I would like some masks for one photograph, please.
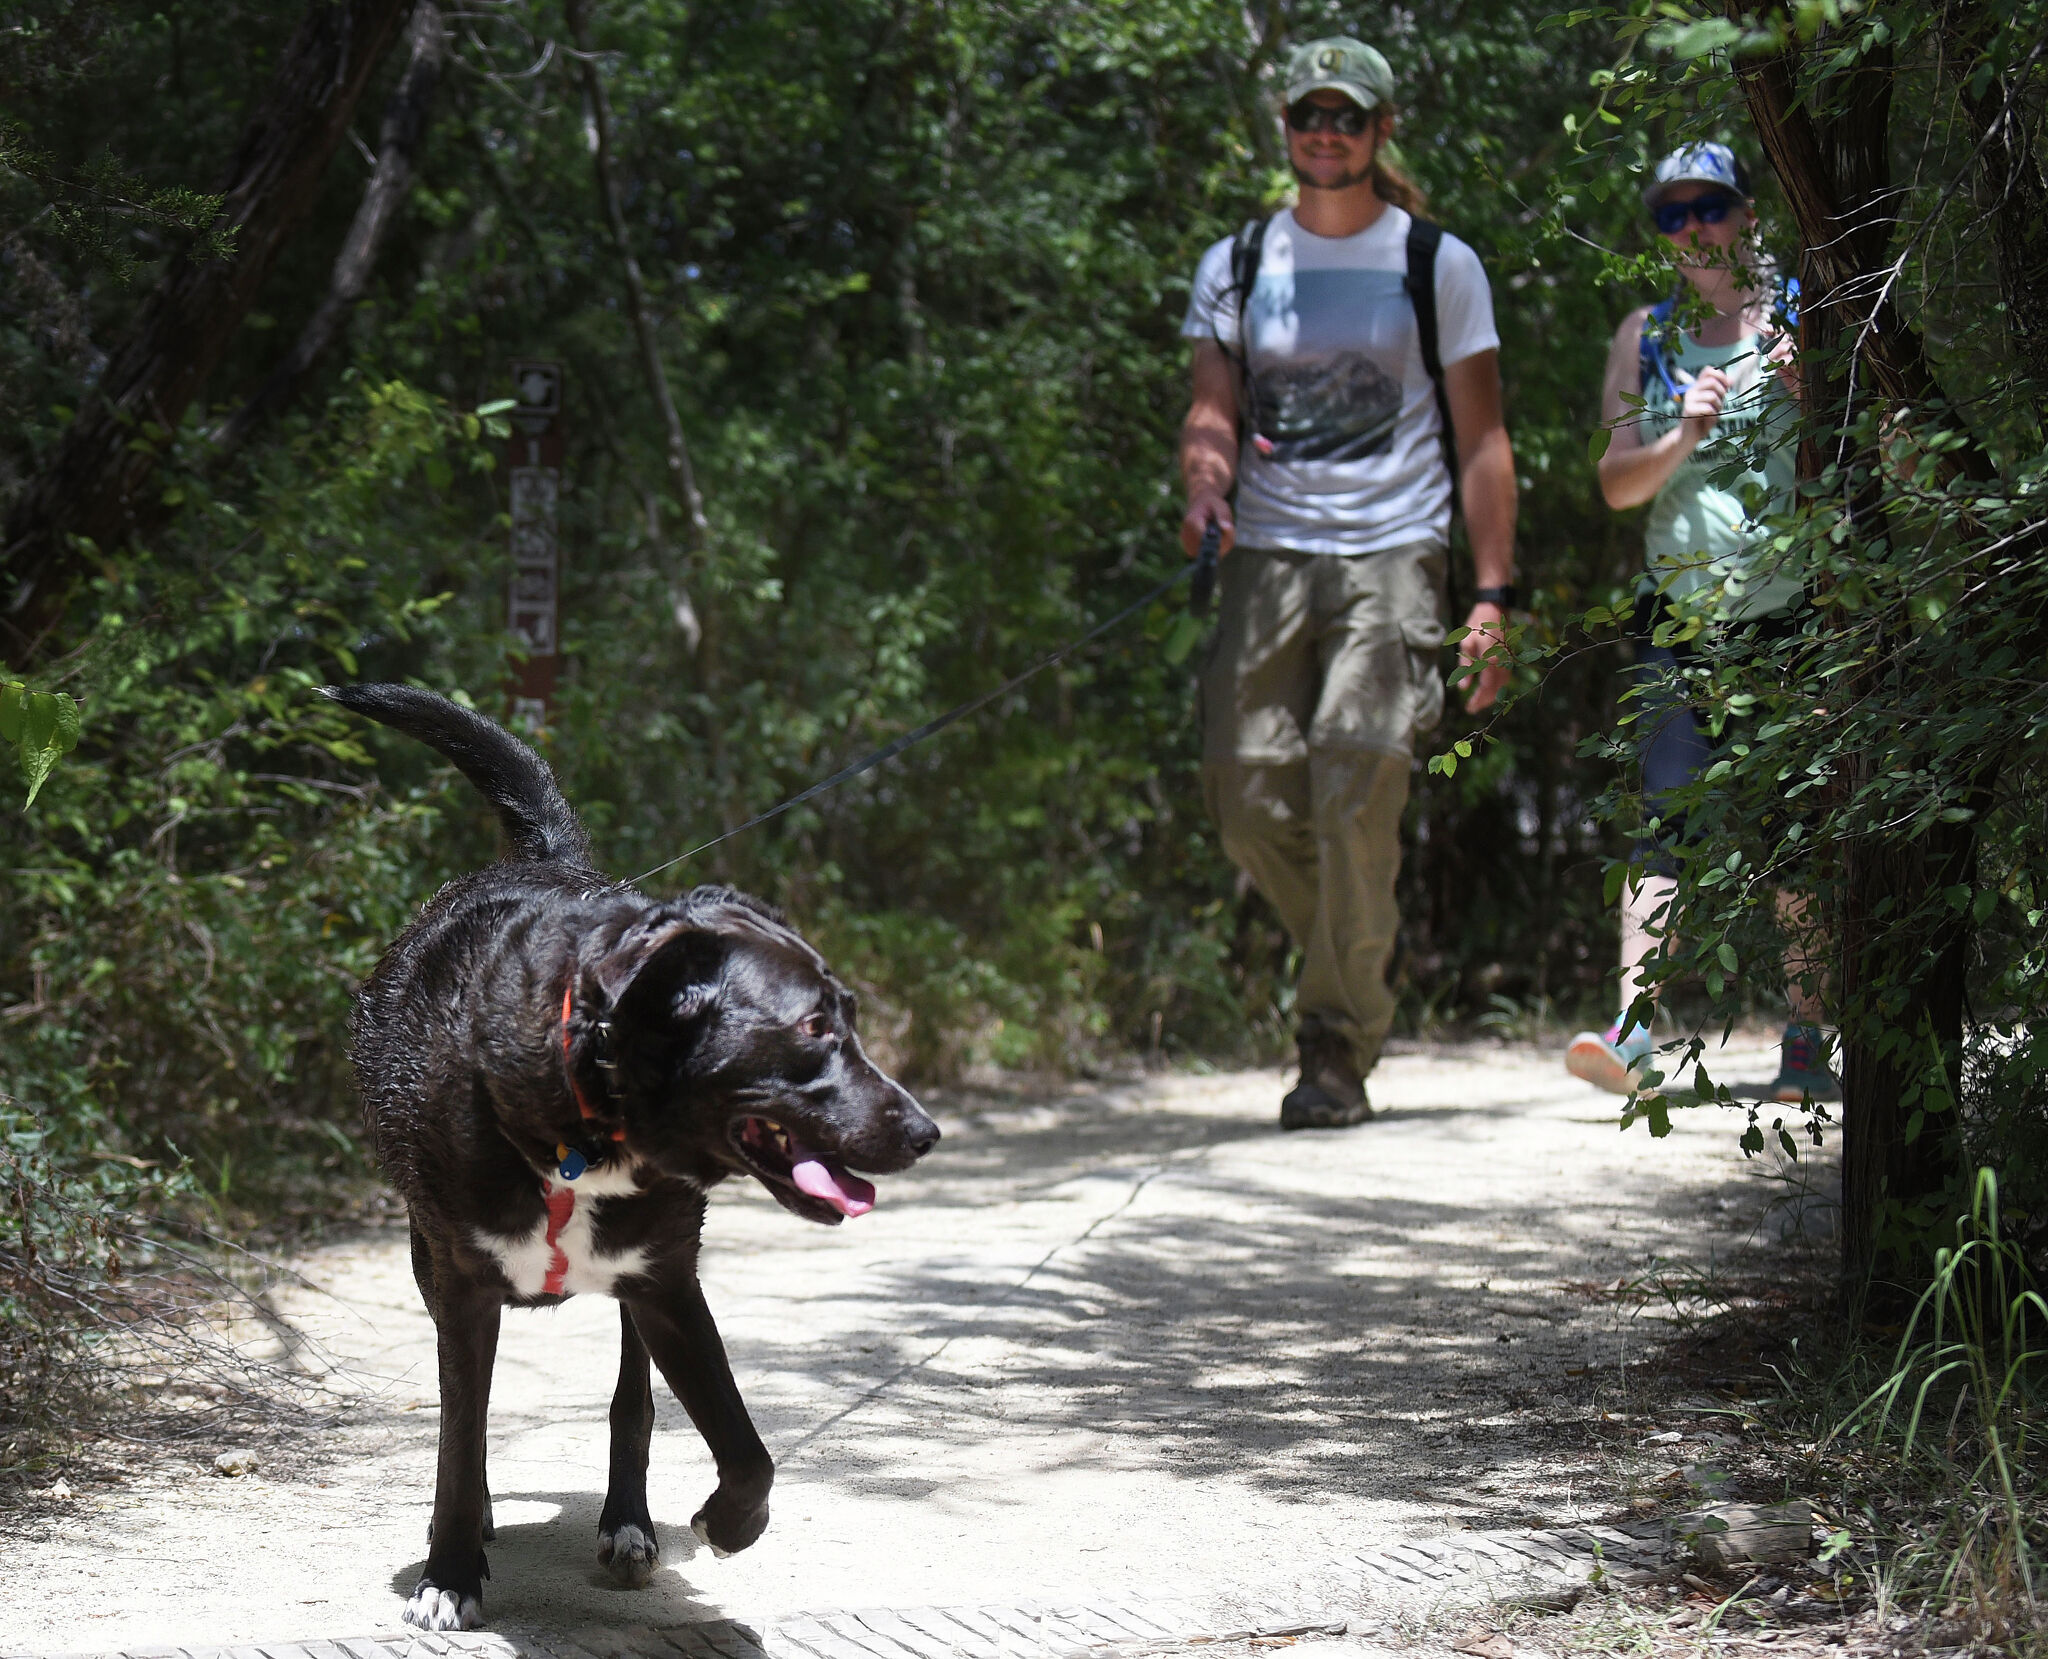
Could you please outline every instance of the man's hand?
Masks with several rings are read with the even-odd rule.
[[[1463,504],[1478,590],[1509,587],[1514,581],[1514,533],[1517,508],[1517,484],[1513,455],[1504,422],[1497,353],[1488,350],[1446,366],[1445,383],[1460,460]],[[1459,652],[1464,663],[1480,665],[1480,672],[1470,683],[1465,705],[1468,712],[1478,713],[1493,706],[1510,673],[1503,649],[1505,614],[1498,605],[1480,601],[1470,610]]]
[[[1193,361],[1193,397],[1181,432],[1179,460],[1189,505],[1180,530],[1184,549],[1190,558],[1196,557],[1204,532],[1212,520],[1221,530],[1220,551],[1227,554],[1234,544],[1235,526],[1228,498],[1234,480],[1238,443],[1236,419],[1237,370],[1216,340],[1197,341]]]
[[[1466,621],[1467,632],[1459,644],[1461,662],[1475,665],[1486,659],[1476,679],[1468,682],[1471,687],[1464,702],[1467,713],[1480,713],[1493,706],[1511,674],[1503,627],[1507,614],[1496,604],[1481,602],[1474,605]]]
[[[1191,496],[1181,527],[1181,538],[1185,552],[1191,558],[1197,555],[1202,537],[1209,523],[1213,520],[1221,530],[1219,554],[1227,554],[1234,545],[1234,521],[1227,498],[1220,493],[1200,491]]]

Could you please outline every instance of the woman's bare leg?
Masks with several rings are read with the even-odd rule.
[[[1623,886],[1620,910],[1620,973],[1621,1019],[1625,1028],[1628,1024],[1628,1011],[1644,988],[1643,964],[1663,946],[1667,917],[1678,886],[1674,877],[1645,873]]]
[[[1811,902],[1807,896],[1782,889],[1777,896],[1777,917],[1788,937],[1784,965],[1791,1022],[1819,1026],[1823,1021],[1825,996],[1830,986],[1825,939],[1821,938],[1819,925],[1811,918]]]

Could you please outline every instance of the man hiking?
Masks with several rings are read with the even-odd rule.
[[[1394,128],[1392,70],[1374,48],[1341,36],[1297,47],[1285,67],[1284,123],[1299,204],[1210,247],[1199,265],[1182,334],[1194,341],[1193,396],[1179,445],[1188,503],[1181,536],[1190,554],[1213,522],[1223,550],[1219,628],[1201,676],[1204,790],[1226,851],[1274,905],[1304,956],[1297,997],[1301,1079],[1280,1104],[1282,1128],[1339,1127],[1371,1117],[1364,1085],[1394,1016],[1387,972],[1398,926],[1395,889],[1414,738],[1440,719],[1447,551],[1453,498],[1461,492],[1478,584],[1461,655],[1478,663],[1511,608],[1516,485],[1502,409],[1490,291],[1477,254],[1421,219],[1420,192],[1381,156]],[[1487,662],[1465,705],[1475,712],[1492,704],[1508,670]]]

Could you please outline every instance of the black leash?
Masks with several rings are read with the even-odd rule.
[[[1198,616],[1208,614],[1217,576],[1220,529],[1212,520],[1206,529],[1196,558],[1092,630],[1040,659],[1030,667],[995,688],[908,732],[859,760],[728,831],[630,879],[634,886],[690,859],[868,771],[921,742],[1018,687],[1143,610],[1192,575],[1189,609]]]

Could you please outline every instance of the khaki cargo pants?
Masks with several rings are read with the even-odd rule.
[[[1439,723],[1445,695],[1440,663],[1446,551],[1432,542],[1357,557],[1239,548],[1221,561],[1219,626],[1201,674],[1204,794],[1227,853],[1275,907],[1303,955],[1296,1014],[1348,1039],[1362,1074],[1374,1065],[1392,1021],[1395,999],[1384,981],[1398,926],[1395,889],[1414,738]]]

